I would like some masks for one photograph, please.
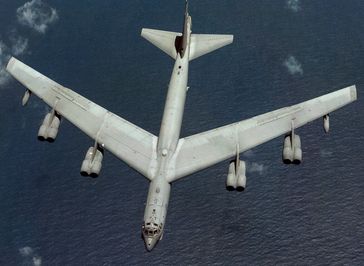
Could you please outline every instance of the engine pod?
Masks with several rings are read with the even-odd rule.
[[[228,173],[226,181],[226,188],[228,191],[232,191],[236,189],[236,185],[237,181],[236,175],[235,171],[236,173],[235,167],[236,169],[235,163],[233,160],[231,163],[230,161]]]
[[[293,159],[293,152],[291,140],[291,135],[287,135],[284,140],[284,143],[282,155],[283,162],[284,164],[288,164],[292,163]]]
[[[90,176],[95,178],[98,177],[102,167],[103,154],[103,150],[100,148],[90,147],[87,152],[81,166],[80,173],[83,176]]]
[[[239,163],[237,171],[237,177],[236,186],[236,190],[242,192],[240,191],[244,191],[246,186],[246,166],[245,162],[240,160]]]

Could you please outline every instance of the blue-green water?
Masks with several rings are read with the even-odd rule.
[[[361,265],[364,260],[364,178],[364,138],[362,133],[364,120],[362,95],[364,68],[364,2],[359,0],[296,1],[300,8],[296,11],[289,8],[286,1],[212,1],[202,0],[189,2],[194,33],[234,33],[234,44],[191,62],[188,95],[181,136],[186,136],[309,99],[352,84],[357,84],[359,101],[332,114],[330,134],[324,135],[321,121],[317,121],[298,130],[302,140],[304,162],[299,166],[286,166],[281,163],[282,137],[258,147],[242,156],[249,164],[247,188],[244,193],[227,192],[224,184],[229,162],[224,162],[173,184],[164,238],[151,253],[146,252],[140,232],[148,186],[146,179],[106,152],[101,176],[97,180],[80,177],[79,170],[84,155],[93,142],[68,122],[63,120],[57,141],[53,144],[37,142],[36,136],[40,123],[47,110],[42,102],[34,97],[26,108],[19,106],[24,88],[13,80],[0,87],[0,174],[0,265],[35,265],[33,258],[41,259],[43,265],[202,264],[246,265],[279,264],[336,264]],[[17,23],[16,11],[25,1],[0,1],[0,40],[7,43],[12,30],[29,40],[28,49],[19,58],[42,73],[98,103],[111,111],[157,135],[173,61],[139,36],[142,27],[181,31],[185,1],[73,1],[44,1],[57,10],[59,18],[43,35]],[[290,73],[284,62],[292,56],[295,60],[296,73]]]

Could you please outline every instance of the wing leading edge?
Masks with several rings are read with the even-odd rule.
[[[11,58],[7,66],[7,71],[16,79],[41,99],[63,117],[69,121],[120,159],[149,179],[151,179],[150,166],[155,158],[156,150],[157,137],[135,125],[108,111],[102,107],[69,89],[64,87],[33,69],[15,58]]]
[[[354,85],[293,106],[283,108],[245,120],[184,138],[179,141],[175,158],[174,175],[170,176],[168,181],[172,182],[180,178],[206,168],[236,155],[236,150],[239,146],[239,153],[243,152],[291,131],[293,120],[295,129],[305,124],[332,112],[356,100],[357,96],[356,87]]]

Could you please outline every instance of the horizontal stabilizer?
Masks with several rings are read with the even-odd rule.
[[[208,53],[232,43],[233,41],[233,35],[226,35],[206,34],[191,34],[191,40],[190,53],[189,57],[190,61]]]
[[[163,51],[174,59],[176,58],[177,54],[177,52],[175,46],[176,37],[178,36],[182,36],[182,34],[181,33],[166,31],[151,29],[143,28],[141,34],[141,36]]]

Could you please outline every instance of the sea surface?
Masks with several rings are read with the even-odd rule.
[[[364,2],[360,0],[325,0],[315,1],[255,0],[189,1],[194,33],[234,34],[234,43],[222,49],[191,62],[188,93],[181,136],[187,136],[310,99],[353,84],[357,85],[358,101],[331,114],[330,134],[324,134],[321,119],[295,131],[302,137],[303,163],[298,166],[285,166],[281,160],[283,136],[240,155],[247,161],[247,188],[244,193],[228,192],[225,188],[228,160],[173,183],[164,237],[152,252],[147,252],[141,237],[141,228],[149,181],[106,151],[100,178],[92,179],[80,176],[79,169],[88,147],[94,142],[66,120],[62,121],[58,139],[52,144],[40,142],[35,138],[42,119],[49,110],[41,100],[33,97],[24,109],[20,103],[25,88],[13,79],[0,86],[0,265],[297,265],[364,265],[364,259],[364,30]],[[184,4],[183,0],[82,1],[43,0],[43,4],[56,10],[58,18],[42,33],[19,23],[16,10],[27,1],[0,0],[0,40],[10,46],[10,36],[15,33],[28,40],[27,49],[17,57],[44,74],[126,119],[158,135],[168,85],[174,61],[139,36],[142,27],[182,31]]]

